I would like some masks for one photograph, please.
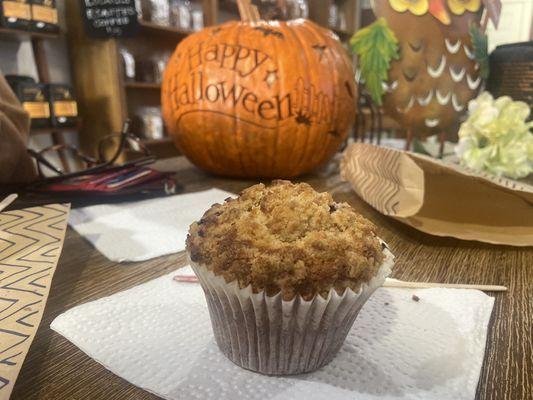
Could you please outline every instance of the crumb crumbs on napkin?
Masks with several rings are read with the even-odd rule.
[[[419,302],[420,300],[420,299],[417,295],[413,294],[412,296],[412,300],[416,302]]]

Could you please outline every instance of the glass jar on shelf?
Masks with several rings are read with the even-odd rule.
[[[128,50],[122,47],[119,52],[122,58],[123,72],[124,77],[125,81],[131,82],[136,80],[136,66],[135,59],[132,53]]]
[[[344,32],[347,31],[347,22],[346,13],[343,11],[345,10],[340,10],[339,13],[338,29]]]
[[[166,26],[170,26],[169,0],[141,0],[141,10],[143,19],[149,22],[159,25]]]
[[[328,24],[330,28],[334,29],[338,28],[339,24],[339,8],[337,4],[333,2],[332,4],[331,2],[329,9]]]
[[[309,14],[309,10],[308,1],[306,0],[289,0],[288,3],[288,8],[289,18],[291,19],[304,18],[308,18]]]
[[[191,14],[192,10],[191,3],[189,0],[179,0],[179,28],[185,31],[188,31],[192,29]]]
[[[191,20],[192,30],[195,31],[199,31],[203,29],[204,27],[204,13],[201,4],[197,3],[193,3],[195,4],[191,7]]]
[[[171,54],[165,52],[154,57],[153,61],[154,65],[154,79],[155,83],[162,83],[164,71],[168,62],[170,58]]]
[[[169,20],[170,26],[179,28],[180,26],[180,11],[179,6],[180,1],[178,0],[169,0]]]
[[[190,0],[170,0],[170,17],[171,25],[178,29],[185,31],[190,31],[192,28],[192,6]]]
[[[146,139],[162,139],[164,136],[164,132],[163,121],[160,108],[158,107],[141,107],[138,111],[137,115],[140,123],[140,132],[142,136]]]

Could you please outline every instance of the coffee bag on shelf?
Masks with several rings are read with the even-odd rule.
[[[30,0],[0,0],[0,26],[7,28],[21,29],[25,30],[30,28],[31,16]]]
[[[72,89],[69,85],[61,84],[48,84],[48,95],[50,103],[51,115],[51,122],[53,127],[72,127],[77,124],[78,116],[78,112],[77,103],[73,95]]]
[[[28,113],[30,115],[32,128],[46,128],[51,126],[50,115],[50,108],[46,85],[44,84],[35,82],[33,78],[25,76],[11,75],[7,75],[6,79],[21,103],[23,107]]]
[[[55,0],[31,0],[31,12],[32,20],[31,24],[32,28],[37,31],[52,32],[59,32],[58,17],[58,13]]]

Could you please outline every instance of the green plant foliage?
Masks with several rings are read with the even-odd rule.
[[[489,75],[489,65],[488,44],[488,40],[487,36],[481,29],[477,24],[471,24],[469,28],[471,38],[474,51],[475,57],[480,67],[480,75],[482,79],[487,79]]]
[[[352,52],[358,55],[360,72],[366,88],[377,105],[382,105],[382,96],[384,92],[383,83],[388,80],[388,74],[391,60],[399,58],[399,47],[397,39],[385,20],[382,17],[371,25],[357,32],[350,40],[350,44]]]

